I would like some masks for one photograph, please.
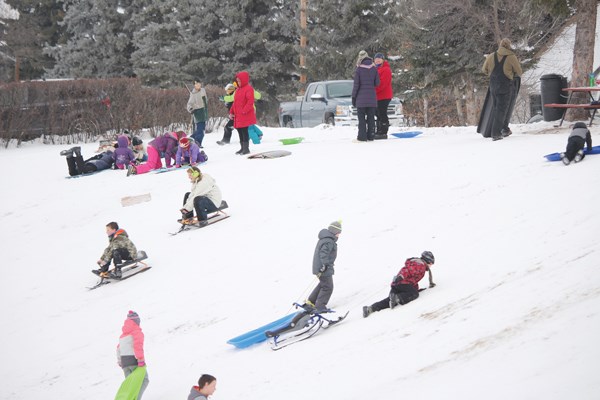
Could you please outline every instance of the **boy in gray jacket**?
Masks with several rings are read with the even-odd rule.
[[[308,298],[304,308],[308,311],[315,311],[320,312],[327,311],[327,304],[333,292],[333,285],[334,265],[337,255],[337,241],[342,230],[341,221],[334,221],[329,225],[327,229],[323,229],[318,233],[319,240],[316,246],[313,258],[312,273],[318,277],[319,282]]]

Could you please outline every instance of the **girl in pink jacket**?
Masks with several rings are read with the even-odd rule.
[[[140,321],[139,315],[133,311],[129,311],[122,328],[122,333],[119,339],[119,344],[117,347],[117,357],[119,366],[123,369],[125,377],[129,376],[136,368],[145,366],[144,349],[144,335],[139,325]],[[138,396],[138,400],[142,398],[142,395],[149,383],[148,374],[146,373]]]

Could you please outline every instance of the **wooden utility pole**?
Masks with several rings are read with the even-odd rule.
[[[16,54],[15,56],[15,82],[19,82],[20,80],[20,76],[19,72],[20,68],[20,60],[18,56]]]
[[[300,25],[301,29],[300,38],[300,82],[304,85],[307,83],[306,66],[306,50],[307,40],[306,36],[307,22],[307,12],[308,0],[300,0]],[[302,93],[304,90],[303,86]]]

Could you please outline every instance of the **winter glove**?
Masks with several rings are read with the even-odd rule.
[[[146,366],[145,361],[143,360],[138,360],[138,367],[142,367]]]
[[[321,274],[325,272],[327,270],[328,266],[324,265],[319,269],[319,271]]]
[[[356,97],[352,97],[352,106],[355,107],[356,107]]]

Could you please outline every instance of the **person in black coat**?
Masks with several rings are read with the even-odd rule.
[[[84,161],[84,160],[81,154],[81,148],[78,146],[70,149],[61,151],[61,155],[66,156],[67,163],[70,176],[74,176],[91,173],[111,168],[114,162],[113,155],[113,151],[107,150]]]
[[[353,107],[357,108],[358,122],[358,136],[357,140],[362,142],[374,140],[375,130],[375,115],[377,111],[377,98],[375,89],[380,83],[380,79],[375,65],[366,51],[361,50],[357,60],[357,66],[354,75],[354,81],[352,95],[352,103]]]

